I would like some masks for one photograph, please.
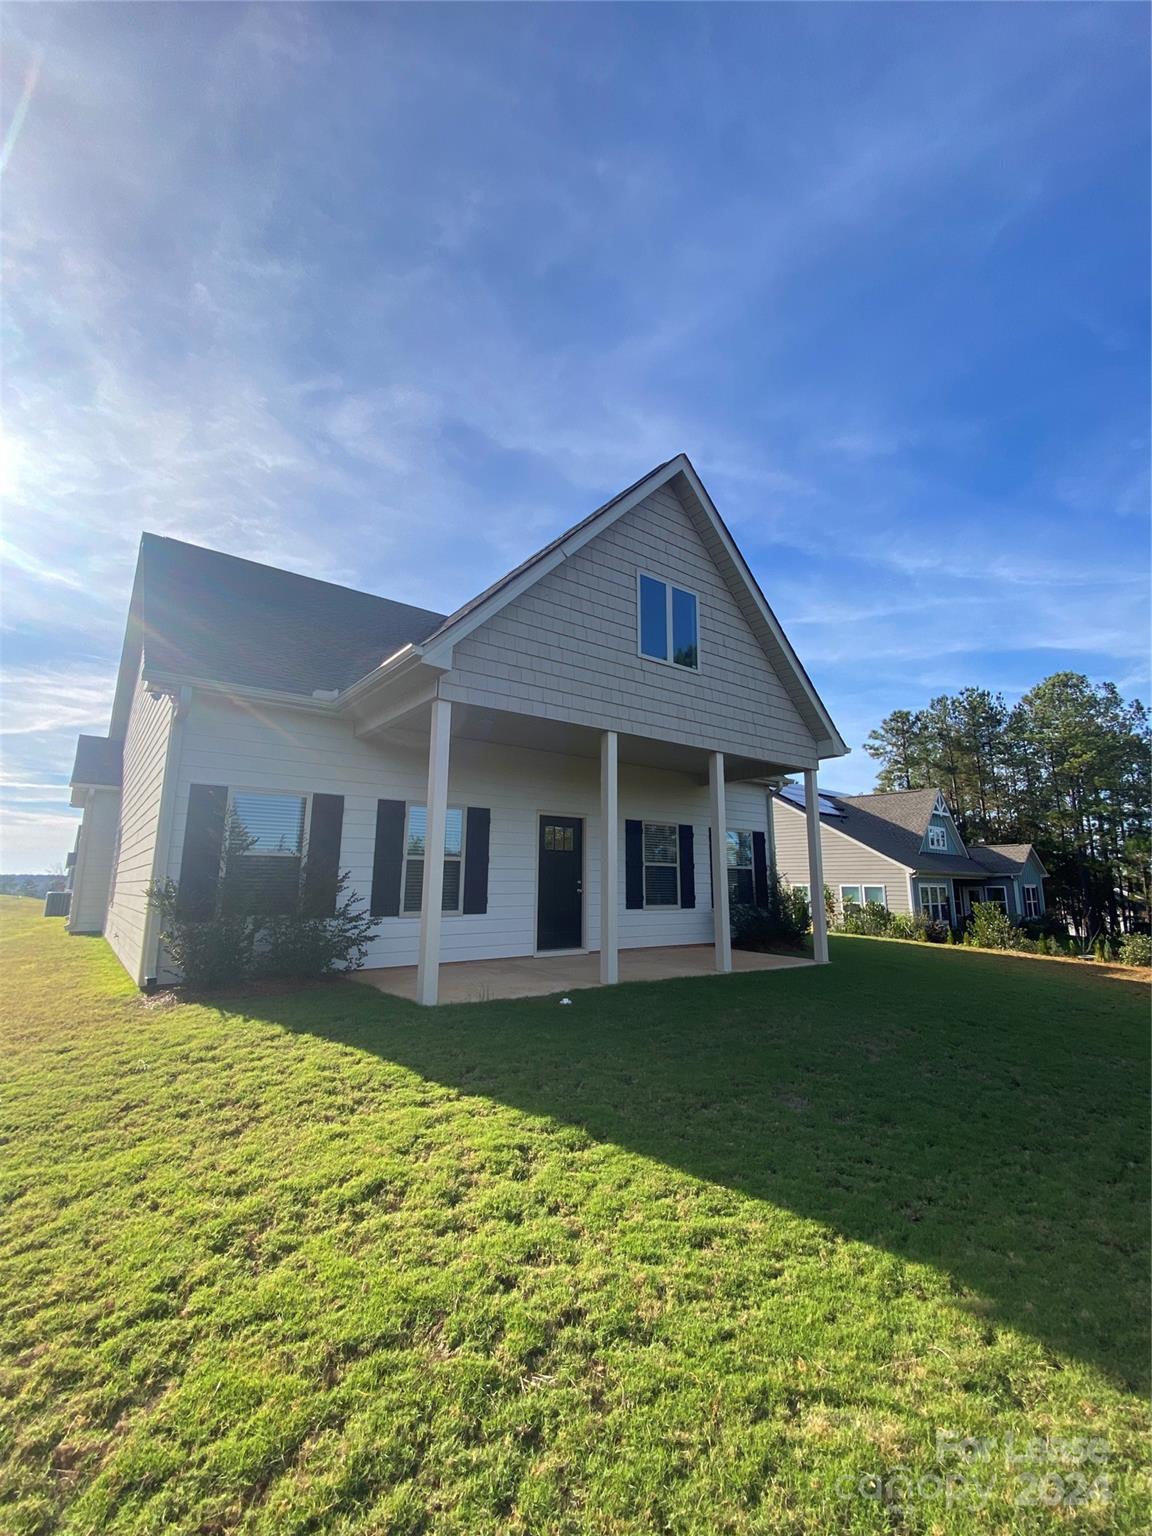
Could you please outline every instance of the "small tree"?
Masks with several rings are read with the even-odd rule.
[[[1022,931],[1008,916],[1001,906],[994,902],[980,902],[973,905],[969,934],[974,945],[983,948],[1013,950],[1024,948],[1027,939]]]

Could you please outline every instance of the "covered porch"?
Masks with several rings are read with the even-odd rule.
[[[599,954],[591,952],[577,955],[528,957],[447,963],[440,967],[438,1001],[447,1004],[534,997],[598,987],[602,984]],[[716,974],[715,953],[712,945],[692,945],[620,950],[618,958],[618,980],[647,982]],[[371,969],[356,973],[353,980],[409,1002],[418,1000],[418,966]],[[743,973],[802,968],[816,963],[811,958],[734,950],[731,955],[731,971]]]
[[[499,958],[442,959],[444,863],[435,857],[422,860],[417,963],[360,973],[381,990],[427,1005],[492,997],[530,996],[618,982],[827,963],[828,955],[824,903],[813,906],[813,959],[732,953],[727,858],[729,790],[735,785],[765,786],[786,773],[803,773],[810,807],[818,804],[815,766],[711,750],[697,743],[634,735],[581,722],[471,704],[442,697],[439,684],[422,682],[416,689],[390,698],[358,701],[355,730],[361,740],[403,743],[426,759],[424,841],[429,849],[444,845],[450,778],[458,747],[474,744],[511,750],[530,758],[542,753],[581,763],[595,775],[588,805],[552,805],[552,794],[526,788],[522,814],[537,824],[540,843],[533,875],[537,913],[536,949]],[[625,876],[625,830],[641,823],[626,820],[621,794],[621,772],[664,771],[685,777],[707,800],[708,927],[690,942],[647,942],[622,932],[622,909],[640,907]],[[812,890],[823,889],[819,826],[814,810],[808,831]],[[550,922],[568,912],[572,936],[544,934],[546,910]]]

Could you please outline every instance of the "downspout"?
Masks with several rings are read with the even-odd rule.
[[[155,884],[165,879],[169,868],[171,835],[175,812],[178,773],[180,764],[184,723],[192,698],[192,689],[182,685],[172,697],[173,708],[164,765],[150,883]],[[146,993],[155,990],[158,975],[160,942],[159,917],[150,903],[145,914],[143,943],[137,983]]]

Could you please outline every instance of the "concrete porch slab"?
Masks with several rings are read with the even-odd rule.
[[[530,997],[600,986],[598,953],[564,956],[537,956],[441,964],[439,979],[439,1003],[444,1004]],[[715,974],[712,945],[696,945],[623,949],[619,953],[620,981],[653,981]],[[414,1002],[416,994],[416,966],[364,969],[350,978],[394,996]],[[815,963],[808,958],[733,951],[733,971],[739,973],[806,967]]]

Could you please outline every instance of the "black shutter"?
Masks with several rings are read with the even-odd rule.
[[[406,805],[404,801],[378,800],[377,811],[370,912],[373,917],[397,916],[400,910],[401,882]]]
[[[694,830],[691,824],[680,824],[678,830],[678,843],[680,874],[680,905],[682,909],[695,908]]]
[[[644,905],[643,838],[643,823],[638,820],[625,820],[626,909],[642,909]],[[605,878],[602,870],[600,878]]]
[[[769,888],[765,833],[755,830],[752,835],[753,839],[753,865],[755,900],[757,906],[767,908],[769,899]]]
[[[490,809],[469,806],[466,811],[465,859],[462,908],[463,914],[483,914],[487,913],[490,828]]]
[[[336,906],[344,804],[344,796],[313,793],[303,883],[302,906],[305,916],[318,917],[333,915]]]
[[[213,914],[221,869],[228,793],[227,786],[193,784],[190,788],[180,871],[177,906],[182,915],[195,919],[207,919]]]

